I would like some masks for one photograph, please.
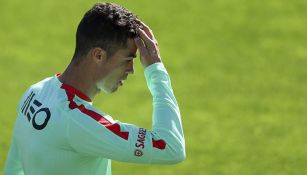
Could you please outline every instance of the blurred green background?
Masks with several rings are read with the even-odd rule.
[[[170,74],[174,90],[181,109],[186,140],[187,159],[180,164],[168,166],[127,164],[113,161],[113,175],[143,174],[148,175],[162,174],[167,175],[282,175],[307,174],[307,16],[307,0],[259,0],[255,1],[243,0],[177,0],[133,1],[117,0],[113,2],[121,4],[135,13],[153,29],[159,44],[164,63]],[[0,97],[1,101],[0,120],[1,135],[0,140],[0,166],[2,171],[11,138],[16,115],[15,111],[19,99],[28,86],[44,78],[63,71],[70,60],[74,51],[76,27],[85,12],[92,6],[95,1],[67,0],[63,1],[41,0],[0,0]],[[137,60],[135,73],[117,93],[109,95],[102,94],[96,97],[95,105],[115,118],[124,122],[133,123],[143,127],[151,128],[152,100],[146,86],[141,65]]]

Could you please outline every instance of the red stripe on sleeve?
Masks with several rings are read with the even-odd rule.
[[[165,149],[166,145],[166,142],[165,141],[161,139],[157,140],[152,139],[152,143],[153,147],[154,147],[158,149],[162,149],[161,150]]]
[[[122,138],[126,140],[128,140],[129,134],[129,132],[121,132],[121,129],[119,124],[117,123],[112,123],[109,121],[103,116],[96,112],[85,108],[84,104],[78,105],[73,101],[74,95],[75,97],[75,92],[79,92],[75,90],[71,91],[72,86],[63,85],[60,87],[66,91],[67,97],[69,102],[69,107],[70,109],[74,109],[76,108],[80,110],[83,113],[92,118],[99,123],[115,134]]]

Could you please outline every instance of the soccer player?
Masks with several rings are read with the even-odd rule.
[[[185,159],[185,144],[180,113],[171,85],[169,76],[161,60],[157,42],[150,28],[138,19],[133,13],[118,5],[110,3],[96,3],[84,16],[79,25],[76,34],[76,47],[74,55],[69,65],[63,73],[45,79],[29,87],[22,97],[20,102],[12,140],[5,167],[5,175],[111,175],[111,159],[126,162],[153,164],[169,164],[181,162]],[[134,71],[133,62],[138,49],[140,53],[140,59],[144,69],[144,73],[148,88],[153,97],[152,129],[148,130],[134,125],[120,122],[114,119],[109,115],[93,106],[92,101],[101,90],[107,93],[115,92]]]

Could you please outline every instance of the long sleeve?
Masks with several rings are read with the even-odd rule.
[[[153,97],[153,123],[152,130],[153,140],[157,140],[162,139],[167,143],[168,148],[168,152],[167,157],[172,157],[176,162],[176,159],[180,160],[185,158],[185,144],[184,137],[181,120],[181,117],[178,105],[171,86],[171,82],[167,72],[163,64],[161,63],[157,63],[148,67],[145,71],[145,75],[148,86]],[[161,161],[157,159],[156,161]]]

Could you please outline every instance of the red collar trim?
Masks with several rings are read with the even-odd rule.
[[[86,101],[91,102],[93,101],[86,95],[77,89],[72,86],[68,85],[69,84],[62,83],[61,88],[65,90],[65,91],[74,95],[76,95],[80,98]],[[58,73],[56,75],[57,77],[61,75],[62,74]]]
[[[76,95],[80,98],[86,101],[91,102],[92,102],[90,98],[80,91],[72,86],[62,83],[61,88],[65,90],[65,91],[70,93],[74,95]]]

